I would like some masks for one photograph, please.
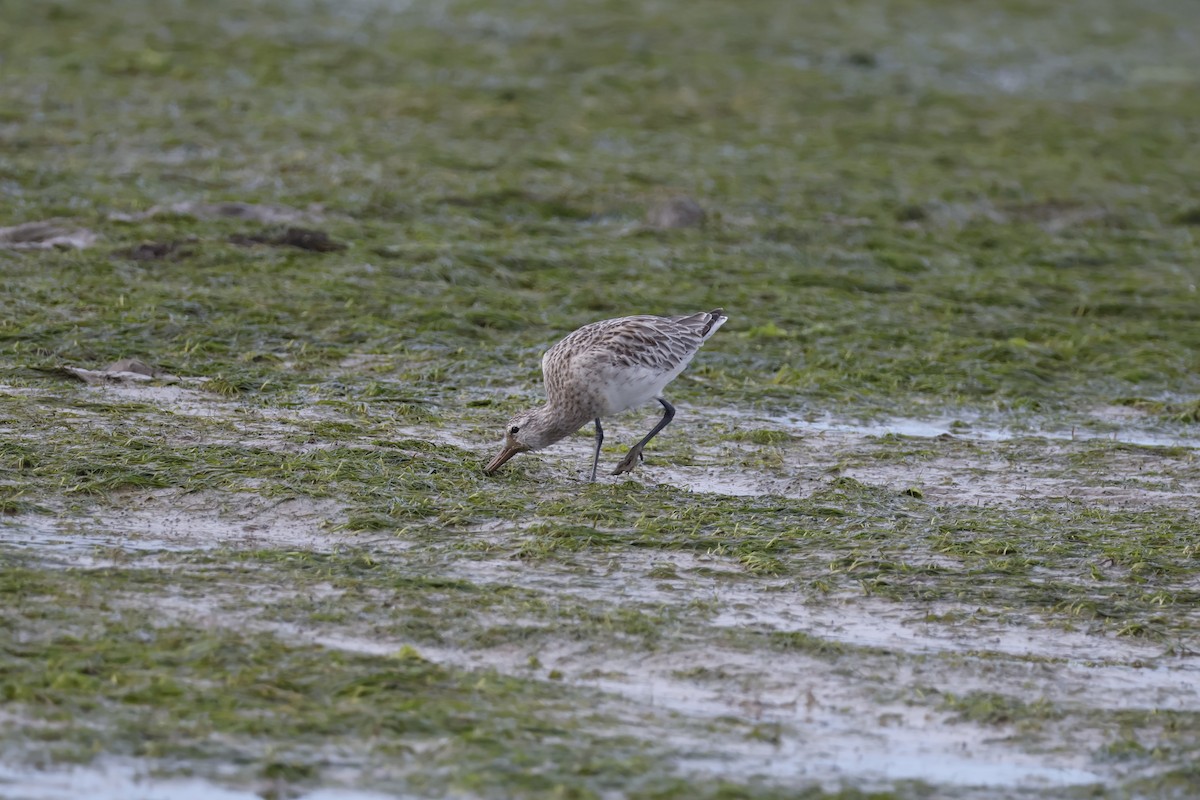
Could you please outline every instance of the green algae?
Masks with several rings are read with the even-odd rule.
[[[877,602],[955,629],[1089,632],[1113,648],[1132,642],[1163,661],[1195,654],[1196,511],[1173,501],[1122,506],[1034,493],[1004,505],[949,503],[918,478],[896,486],[847,476],[885,465],[954,475],[952,460],[990,455],[1044,478],[1108,488],[1136,462],[1140,489],[1184,496],[1196,482],[1195,448],[1090,441],[1055,450],[1035,435],[998,444],[887,435],[842,454],[810,491],[734,497],[624,481],[586,486],[530,457],[488,480],[478,470],[501,422],[536,393],[538,353],[564,331],[603,316],[724,306],[732,319],[670,391],[681,403],[735,414],[718,425],[676,420],[643,468],[717,466],[792,480],[800,429],[735,419],[752,407],[793,414],[1040,417],[1067,427],[1097,408],[1117,406],[1148,422],[1191,432],[1200,385],[1194,190],[1200,162],[1195,50],[1173,33],[1196,19],[1186,2],[998,4],[985,16],[953,3],[751,4],[453,4],[156,4],[126,0],[105,5],[9,3],[0,32],[0,226],[64,216],[102,236],[89,250],[0,250],[0,513],[13,536],[54,516],[73,521],[46,550],[3,543],[0,691],[20,712],[3,754],[21,758],[23,738],[47,746],[51,762],[129,755],[204,773],[233,764],[232,783],[335,784],[344,758],[375,775],[360,784],[483,796],[908,797],[930,792],[926,785],[781,785],[753,775],[704,776],[681,767],[694,753],[641,732],[625,707],[578,713],[603,700],[549,669],[462,668],[420,656],[422,647],[494,654],[513,647],[549,652],[569,641],[631,661],[692,646],[800,659],[885,678],[932,663],[954,675],[955,658],[840,641],[837,633],[717,626],[724,588],[810,603]],[[1062,697],[929,689],[910,684],[904,702],[1126,768],[1123,793],[1185,793],[1196,786],[1194,714],[1088,708]],[[312,524],[328,548],[184,544],[142,552],[122,513],[299,501],[320,503]],[[578,581],[620,568],[660,586],[662,597],[587,597],[483,576],[497,559]],[[155,393],[91,390],[60,372],[62,366],[97,368],[131,355],[184,379],[151,381]],[[644,223],[647,208],[674,195],[692,196],[709,212],[704,227],[661,231]],[[172,208],[172,203],[280,203],[296,211],[288,224]],[[283,224],[322,229],[349,249],[322,253],[266,244]],[[388,656],[295,641],[295,630],[409,643]],[[718,732],[730,741],[779,739],[774,723],[729,723]],[[173,598],[198,606],[224,596],[214,619],[153,614]],[[1028,662],[966,641],[984,667]],[[106,565],[91,569],[55,548],[66,542]],[[93,527],[129,537],[101,547],[85,534]],[[277,602],[261,602],[263,586],[290,587]],[[942,785],[940,795],[971,797],[970,788]]]

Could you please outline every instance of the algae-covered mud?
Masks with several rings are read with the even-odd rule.
[[[0,12],[0,797],[861,798],[1191,797],[1200,794],[1200,70],[1200,8],[1185,0],[958,3],[939,0],[840,3],[596,2],[17,2]],[[722,306],[731,318],[668,391],[679,412],[633,474],[590,483],[591,430],[483,476],[509,415],[539,400],[539,353],[575,326],[624,313],[684,313]],[[601,465],[615,465],[658,415],[652,407],[609,421]]]

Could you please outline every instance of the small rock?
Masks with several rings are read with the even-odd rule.
[[[694,199],[684,196],[677,196],[658,203],[647,212],[646,219],[646,225],[661,230],[703,226],[707,218],[707,213]]]
[[[845,57],[845,62],[850,65],[861,68],[873,68],[877,66],[878,62],[877,58],[873,52],[859,50],[848,53]]]
[[[929,215],[925,208],[918,204],[906,204],[897,209],[895,213],[895,219],[900,223],[919,222],[927,219]]]

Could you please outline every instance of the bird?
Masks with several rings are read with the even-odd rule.
[[[507,423],[503,448],[483,470],[489,476],[518,453],[539,450],[557,442],[592,421],[595,426],[595,450],[590,480],[595,482],[603,437],[602,419],[656,400],[664,410],[663,416],[646,436],[633,446],[611,474],[616,475],[633,471],[649,441],[669,424],[675,416],[675,407],[663,397],[664,388],[685,369],[704,342],[729,319],[721,309],[678,316],[636,315],[598,321],[575,330],[544,353],[541,361],[547,401],[543,406],[517,414]]]

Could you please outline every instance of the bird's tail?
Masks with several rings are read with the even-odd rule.
[[[701,338],[706,339],[729,318],[724,313],[722,308],[717,308],[708,313],[708,318],[704,326],[701,331]]]

